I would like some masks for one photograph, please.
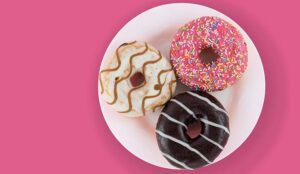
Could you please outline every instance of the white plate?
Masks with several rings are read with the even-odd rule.
[[[110,56],[119,45],[125,42],[136,40],[145,41],[151,44],[161,51],[165,56],[169,56],[169,51],[172,38],[179,27],[195,18],[203,16],[218,16],[228,21],[239,29],[246,41],[248,48],[248,68],[240,81],[234,85],[220,92],[215,92],[211,93],[221,102],[229,113],[230,119],[230,126],[231,134],[227,144],[224,150],[217,158],[214,162],[221,160],[237,149],[248,137],[254,128],[259,118],[263,105],[265,93],[265,78],[262,63],[258,51],[249,37],[242,28],[228,17],[217,11],[207,7],[199,5],[182,3],[176,3],[156,7],[146,11],[137,16],[126,24],[117,34],[111,42],[104,55],[103,62]],[[117,139],[126,149],[139,158],[154,165],[166,168],[176,169],[167,162],[161,154],[158,147],[155,136],[155,126],[160,112],[140,118],[128,118],[120,115],[109,107],[101,98],[99,93],[99,99],[102,112],[106,122],[113,134]],[[176,89],[177,93],[188,89],[182,86]]]

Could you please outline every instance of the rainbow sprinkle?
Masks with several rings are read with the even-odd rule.
[[[210,91],[216,91],[224,89],[229,86],[233,85],[240,78],[247,68],[247,46],[242,36],[236,28],[224,20],[217,17],[206,16],[194,20],[188,23],[179,29],[174,38],[171,45],[170,56],[175,71],[181,82],[195,90]],[[213,62],[205,64],[200,58],[199,55],[202,49],[209,47],[213,48],[219,56],[217,60]]]

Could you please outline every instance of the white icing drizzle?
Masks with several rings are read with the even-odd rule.
[[[179,101],[175,99],[171,99],[170,101],[174,102],[180,106],[185,110],[196,119],[198,119],[195,115],[193,111],[189,109],[189,108]]]
[[[221,149],[222,151],[224,148],[224,147],[218,143],[211,139],[202,134],[200,134],[200,136],[209,142],[215,145]]]
[[[228,129],[224,126],[210,121],[206,119],[200,118],[200,121],[211,126],[217,127],[224,130],[225,132],[229,134],[230,133]]]
[[[223,129],[225,132],[229,134],[230,133],[228,129],[229,128],[227,128],[224,126],[210,121],[206,119],[200,118],[200,122],[201,121],[206,124],[216,127]],[[192,111],[182,103],[175,99],[171,99],[170,101],[172,101],[179,105],[180,106],[185,110],[196,119],[198,120],[199,118],[196,117],[193,111]]]
[[[198,155],[209,164],[211,164],[211,161],[210,161],[201,153],[196,149],[192,147],[188,144],[180,140],[166,134],[158,130],[156,130],[156,133],[160,135],[160,136],[170,140],[183,146],[193,152],[197,154]]]
[[[169,115],[163,112],[161,112],[161,116],[162,115],[165,117],[170,121],[183,126],[184,127],[186,128],[184,129],[189,129],[186,127],[188,126],[183,123],[173,118]]]
[[[204,101],[215,108],[217,110],[226,114],[227,116],[227,112],[223,109],[218,106],[210,101],[208,98],[204,97],[192,92],[188,91],[185,93],[187,93],[203,101]]]
[[[186,128],[187,129],[188,129],[186,125],[183,123],[173,118],[169,115],[163,112],[160,114],[162,115],[168,119],[170,121],[180,125]],[[213,140],[202,134],[200,134],[200,136],[209,142],[215,145],[221,149],[222,151],[224,148],[224,147],[218,143]],[[206,123],[210,121],[203,119],[203,122],[207,122]],[[226,127],[222,126],[225,128],[225,132],[226,130],[228,131]],[[219,127],[223,125],[218,125]],[[213,124],[215,124],[214,122]]]
[[[186,164],[180,161],[179,161],[173,157],[168,154],[162,152],[162,155],[171,161],[183,167],[184,168],[189,170],[193,170],[193,168],[188,167]]]

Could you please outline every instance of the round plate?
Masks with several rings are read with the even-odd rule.
[[[255,46],[249,37],[241,27],[228,17],[217,11],[201,5],[181,3],[176,3],[159,6],[146,11],[136,17],[130,21],[119,31],[111,42],[106,51],[102,62],[105,62],[120,44],[134,40],[145,41],[157,48],[167,57],[169,57],[169,51],[172,38],[180,26],[196,18],[203,16],[218,16],[228,21],[236,27],[237,27],[244,37],[248,48],[248,67],[241,80],[231,87],[219,92],[210,93],[217,98],[224,106],[229,113],[230,121],[230,127],[231,133],[228,142],[223,151],[214,162],[221,160],[237,149],[248,137],[254,128],[259,118],[263,105],[265,93],[265,78],[262,63],[258,52]],[[100,92],[99,97],[100,104],[104,118],[112,133],[123,146],[134,155],[143,160],[154,165],[166,168],[174,169],[176,168],[169,164],[161,154],[158,147],[156,139],[155,130],[156,124],[160,111],[144,117],[136,118],[130,118],[121,116],[110,108],[101,98]],[[176,94],[189,89],[180,84],[176,87]]]

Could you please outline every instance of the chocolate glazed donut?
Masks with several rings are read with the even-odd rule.
[[[227,142],[229,135],[229,124],[227,112],[218,100],[209,94],[204,92],[199,92],[189,91],[180,94],[171,99],[165,106],[160,115],[156,128],[156,135],[159,147],[164,157],[173,165],[179,168],[188,169],[195,169],[210,164],[220,154]],[[201,122],[201,132],[197,137],[191,138],[187,133],[188,125],[195,122]]]

